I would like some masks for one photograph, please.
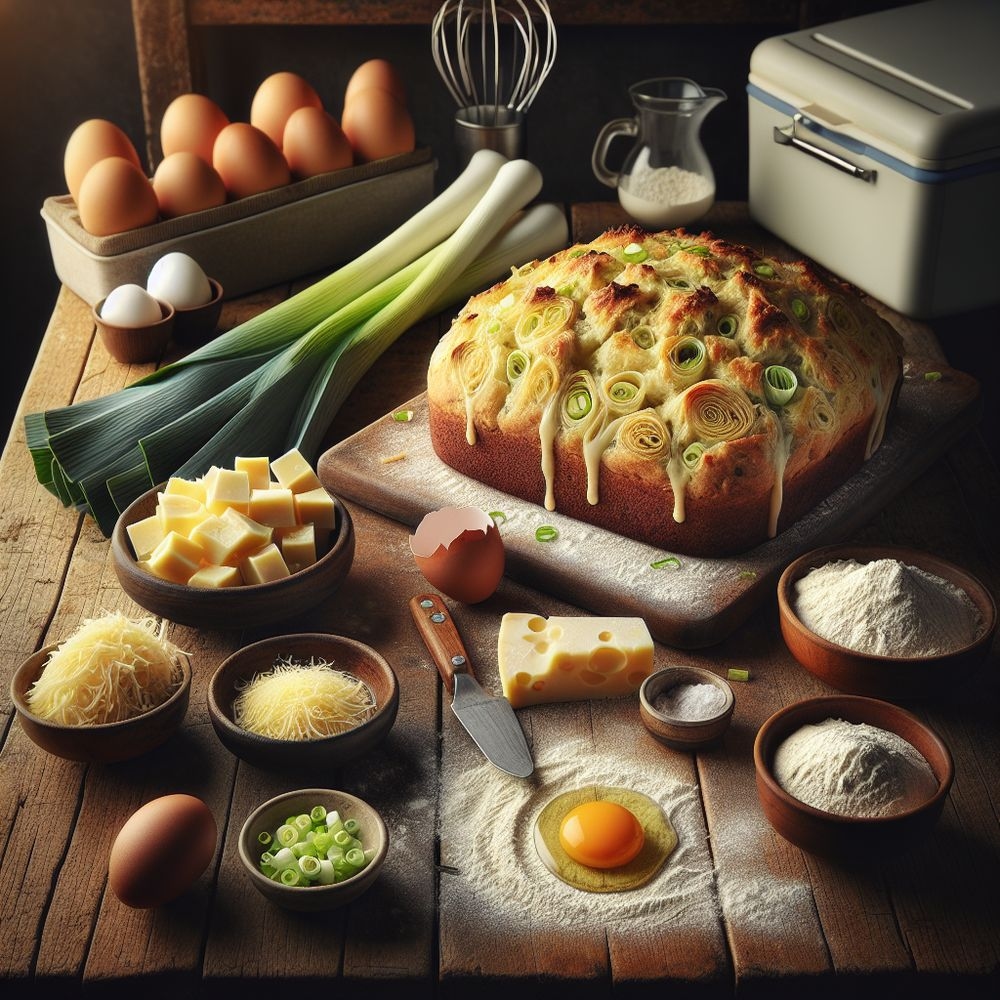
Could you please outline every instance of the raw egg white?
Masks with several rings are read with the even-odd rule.
[[[83,179],[92,166],[107,157],[122,157],[141,170],[141,161],[131,141],[117,125],[104,119],[90,119],[78,125],[69,138],[64,153],[64,172],[68,190],[74,201],[78,206],[80,189]]]
[[[158,323],[162,317],[161,305],[155,297],[139,285],[132,283],[128,283],[116,287],[109,293],[100,308],[100,318],[110,325],[125,328],[139,328]]]
[[[211,165],[213,147],[218,134],[229,122],[228,117],[216,103],[204,95],[188,92],[177,97],[168,105],[161,120],[160,133],[161,146],[165,158],[177,152],[187,152],[195,154],[207,164]]]
[[[600,786],[590,786],[561,794],[549,802],[539,813],[534,826],[534,842],[540,858],[549,870],[564,882],[584,891],[597,892],[623,891],[644,885],[658,872],[678,843],[676,833],[659,805],[647,796],[628,789]]]
[[[167,155],[157,168],[152,179],[153,188],[157,198],[160,214],[166,219],[204,210],[224,204],[227,197],[225,185],[215,169],[198,155],[189,151],[178,151]]]
[[[355,152],[355,158],[361,163],[412,151],[415,147],[415,133],[413,121],[406,106],[387,91],[379,87],[368,87],[354,93],[344,109],[341,124]]]
[[[117,156],[111,156],[98,161],[87,172],[80,186],[77,204],[81,223],[85,230],[93,235],[104,236],[122,232],[153,223],[158,219],[159,207],[153,186],[140,168],[129,159]]]
[[[403,106],[407,104],[407,92],[400,75],[394,66],[388,60],[375,58],[364,62],[354,71],[347,84],[344,96],[344,108],[349,104],[353,95],[360,91],[371,87],[375,87],[390,92]]]
[[[169,794],[146,803],[127,820],[114,841],[109,858],[108,875],[110,888],[122,903],[134,908],[156,907],[179,897],[198,879],[208,866],[215,852],[217,827],[213,814],[201,799],[185,794]]]
[[[189,255],[178,250],[164,255],[155,262],[148,275],[146,289],[149,294],[159,301],[168,303],[178,310],[194,308],[205,304],[211,300],[213,292],[207,277],[199,264]]]
[[[282,151],[293,175],[299,178],[305,178],[351,166],[353,162],[353,151],[350,143],[339,124],[324,110],[310,106],[297,109],[288,119],[284,130]]]
[[[295,110],[306,106],[322,109],[322,102],[317,92],[303,77],[291,72],[283,71],[271,75],[260,84],[251,102],[250,123],[265,133],[280,150],[283,143],[283,134],[287,120]]]
[[[287,184],[291,179],[289,168],[280,150],[264,132],[250,124],[239,122],[226,126],[218,135],[213,150],[213,166],[221,177],[228,192],[235,198],[242,198]]]
[[[495,592],[503,575],[505,560],[503,541],[492,517],[477,508],[446,507],[425,516],[409,540],[416,564],[425,579],[445,595],[464,603],[476,603],[484,600]]]

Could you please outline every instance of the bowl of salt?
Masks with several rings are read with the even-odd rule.
[[[671,748],[681,750],[698,750],[717,743],[729,725],[735,706],[735,696],[727,681],[707,669],[683,665],[674,665],[658,670],[647,677],[639,689],[640,716],[647,729],[655,739]]]
[[[843,693],[892,700],[921,699],[941,696],[972,673],[987,656],[997,625],[997,608],[989,590],[969,572],[947,561],[915,549],[893,546],[838,546],[821,547],[791,562],[779,580],[777,592],[781,632],[792,655],[807,670],[832,687]]]

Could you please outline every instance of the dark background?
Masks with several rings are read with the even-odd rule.
[[[0,280],[6,361],[0,427],[9,427],[59,288],[39,211],[45,196],[65,193],[61,155],[70,132],[85,118],[104,117],[120,125],[144,157],[145,145],[130,0],[0,0],[0,193],[4,249]],[[745,199],[747,186],[747,135],[745,86],[751,51],[761,39],[799,27],[796,23],[775,23],[633,27],[559,28],[559,57],[528,117],[526,155],[539,165],[546,179],[542,198],[565,202],[614,198],[592,175],[589,156],[598,130],[606,120],[632,113],[626,92],[629,83],[657,75],[689,76],[705,86],[721,87],[730,97],[707,118],[701,137],[715,168],[719,199]],[[268,73],[287,68],[303,75],[318,89],[328,110],[339,116],[342,91],[353,69],[366,58],[382,56],[397,64],[407,85],[419,142],[436,152],[439,187],[455,174],[451,137],[453,104],[432,63],[429,27],[394,26],[365,28],[248,27],[199,29],[195,38],[203,53],[206,76],[199,89],[217,101],[232,120],[247,120],[253,90]],[[1000,341],[992,312],[934,323],[952,364],[979,375],[991,368],[982,351],[984,333],[991,344]],[[827,5],[839,17],[899,5],[900,0],[844,0]],[[987,388],[987,436],[996,446],[998,400]]]

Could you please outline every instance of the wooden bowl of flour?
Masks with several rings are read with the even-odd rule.
[[[997,609],[991,594],[982,583],[959,566],[918,550],[904,547],[838,545],[815,549],[789,564],[779,580],[777,592],[781,633],[794,658],[807,670],[840,692],[896,701],[942,696],[980,665],[989,652],[997,624]],[[911,638],[907,648],[897,648],[897,654],[866,652],[818,634],[800,617],[796,585],[812,570],[851,560],[868,569],[878,560],[893,560],[931,575],[964,594],[971,604],[960,603],[959,612],[971,606],[974,624],[957,645],[952,638],[963,631],[956,625],[956,607],[945,602],[936,586],[924,592],[914,606],[927,609],[920,617],[922,625],[931,624],[929,640],[944,648],[925,653]],[[885,592],[886,600],[872,600],[869,609],[858,590],[840,579],[825,587],[819,598],[831,618],[836,617],[842,625],[857,625],[858,633],[870,633],[873,642],[882,622],[890,622],[892,603],[888,598],[894,591],[888,579],[874,578]]]
[[[843,695],[810,699],[790,705],[770,716],[757,733],[754,746],[755,777],[759,800],[769,823],[782,837],[809,853],[842,861],[871,862],[894,856],[927,835],[939,818],[954,777],[954,763],[947,746],[935,732],[914,715],[898,706],[882,700]],[[905,808],[890,815],[864,816],[832,812],[824,800],[823,808],[807,803],[784,789],[774,761],[785,740],[806,728],[830,721],[856,726],[863,724],[899,737],[922,756],[933,775],[919,794],[910,795]],[[835,759],[857,762],[864,759],[865,753],[848,754],[835,749],[832,735],[826,733],[814,742],[823,754],[829,752],[830,761],[812,760],[807,772],[817,774]],[[846,781],[829,780],[827,787],[842,789],[853,784],[850,776]],[[874,771],[866,777],[872,780],[884,771]],[[843,798],[837,800],[838,809],[844,805]],[[859,747],[866,741],[859,736]]]

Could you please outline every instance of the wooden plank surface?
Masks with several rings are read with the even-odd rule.
[[[708,998],[866,993],[874,983],[889,997],[933,985],[954,997],[992,997],[1000,986],[1000,920],[993,887],[1000,881],[1000,683],[996,644],[989,662],[964,686],[910,708],[940,731],[955,756],[956,780],[933,836],[908,853],[854,869],[809,857],[771,831],[756,801],[751,750],[758,726],[779,706],[829,690],[792,660],[780,637],[772,601],[726,641],[701,651],[656,646],[656,663],[686,662],[722,673],[731,665],[750,669],[750,682],[737,685],[733,723],[720,747],[694,755],[667,750],[647,735],[630,700],[531,707],[518,712],[536,759],[536,778],[522,787],[485,763],[451,712],[404,605],[425,585],[410,557],[405,526],[352,505],[359,546],[343,593],[288,627],[338,631],[376,646],[401,678],[398,722],[383,747],[357,767],[326,775],[288,775],[244,766],[222,749],[208,723],[204,690],[212,669],[231,649],[262,634],[174,628],[173,636],[192,652],[196,676],[183,732],[157,751],[121,766],[89,767],[52,758],[31,744],[14,720],[5,686],[0,802],[0,918],[8,945],[0,965],[0,992],[13,998],[59,987],[62,994],[188,996],[204,983],[209,996],[233,986],[246,998],[301,988],[394,997],[566,992],[583,997],[688,995]],[[392,840],[386,871],[374,889],[344,913],[306,920],[267,905],[244,880],[235,851],[235,837],[248,811],[265,797],[309,779],[356,791],[384,812]],[[19,422],[0,461],[0,634],[7,677],[22,658],[102,608],[129,608],[111,570],[106,539],[35,484]],[[652,901],[603,900],[565,892],[539,864],[525,832],[548,797],[596,775],[656,796],[681,836]],[[1000,596],[1000,552],[995,515],[1000,476],[975,434],[969,435],[857,532],[858,539],[915,545],[961,563]],[[186,788],[207,799],[220,826],[219,847],[207,874],[179,901],[154,911],[128,911],[106,890],[106,853],[121,822],[142,800]],[[140,374],[112,363],[94,339],[88,311],[76,296],[62,292],[22,406],[29,411],[107,392]],[[442,328],[433,320],[408,333],[355,390],[331,429],[331,438],[353,432],[421,388],[427,357]],[[505,609],[574,614],[576,607],[506,579],[494,598],[455,613],[484,686],[497,693],[496,628]],[[277,290],[226,306],[225,326],[265,307],[288,290]],[[577,219],[614,218],[611,204],[578,211]],[[497,830],[489,816],[507,816],[512,803],[520,822]],[[926,353],[945,356],[930,333]]]

